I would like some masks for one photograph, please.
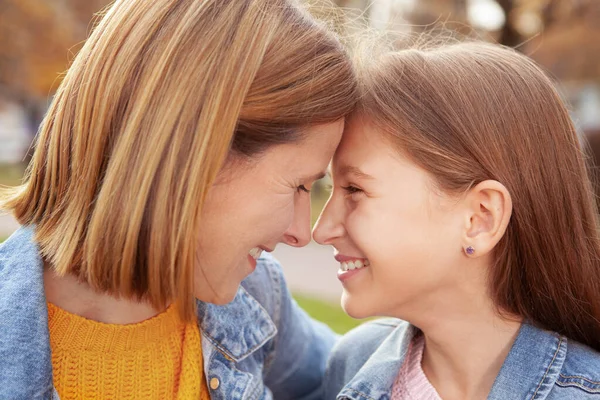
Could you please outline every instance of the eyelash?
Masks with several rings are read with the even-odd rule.
[[[362,192],[362,190],[354,186],[350,185],[349,186],[343,187],[341,188],[345,191],[350,195]]]
[[[297,187],[298,192],[301,192],[310,193],[310,190],[305,187],[305,185],[301,185]]]

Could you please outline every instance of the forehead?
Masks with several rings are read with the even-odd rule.
[[[302,129],[303,133],[303,139],[298,142],[297,144],[302,147],[309,148],[322,152],[332,151],[331,147],[336,148],[340,142],[345,125],[344,119],[339,120],[331,123],[315,125]]]
[[[313,174],[320,172],[324,172],[341,140],[344,123],[343,119],[332,123],[312,126],[304,129],[302,138],[295,142],[275,146],[267,151],[266,163],[263,164],[268,167],[277,167],[280,171],[294,174],[300,172],[304,173],[309,172]]]
[[[332,167],[334,173],[342,170],[349,166],[356,166],[360,165],[363,170],[370,167],[375,167],[383,161],[395,158],[395,152],[390,143],[384,137],[380,131],[364,117],[354,117],[346,123],[341,143],[334,156]]]

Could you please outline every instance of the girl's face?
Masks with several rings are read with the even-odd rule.
[[[348,122],[343,137],[332,163],[333,192],[313,232],[314,239],[321,244],[333,245],[339,265],[338,276],[343,285],[342,306],[348,314],[356,318],[378,315],[385,315],[407,318],[418,309],[431,310],[439,296],[451,291],[464,276],[459,267],[464,257],[461,239],[465,222],[461,202],[439,192],[428,174],[400,154],[366,120],[356,117]]]
[[[232,301],[241,283],[256,267],[256,259],[262,251],[272,251],[281,242],[300,248],[310,242],[310,189],[315,180],[323,176],[342,136],[344,121],[340,120],[334,123],[314,126],[305,130],[305,137],[298,142],[273,146],[251,162],[234,161],[223,170],[208,195],[202,211],[202,222],[195,279],[195,295],[201,301],[222,304]]]

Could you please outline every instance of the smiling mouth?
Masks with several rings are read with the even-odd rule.
[[[248,254],[254,259],[257,260],[259,259],[263,252],[271,253],[273,250],[267,247],[263,246],[258,246],[260,247],[255,247],[250,250]]]

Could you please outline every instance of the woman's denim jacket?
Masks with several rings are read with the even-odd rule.
[[[312,320],[298,307],[291,297],[283,277],[280,264],[266,253],[259,261],[255,272],[243,282],[235,298],[229,305],[221,306],[198,302],[198,314],[201,333],[205,376],[208,382],[219,383],[217,390],[210,389],[211,399],[322,399],[321,386],[327,358],[337,337],[326,327]],[[43,281],[43,266],[37,245],[33,241],[34,228],[28,227],[20,229],[0,246],[0,399],[20,400],[43,399],[60,399],[53,386],[47,310]]]
[[[515,341],[494,383],[488,398],[492,400],[600,400],[600,354],[589,348],[555,333],[542,330],[528,324],[523,324]],[[325,399],[378,400],[390,399],[391,388],[402,363],[410,342],[418,329],[408,323],[394,319],[383,319],[365,324],[350,332],[340,340],[333,350],[323,382]]]

